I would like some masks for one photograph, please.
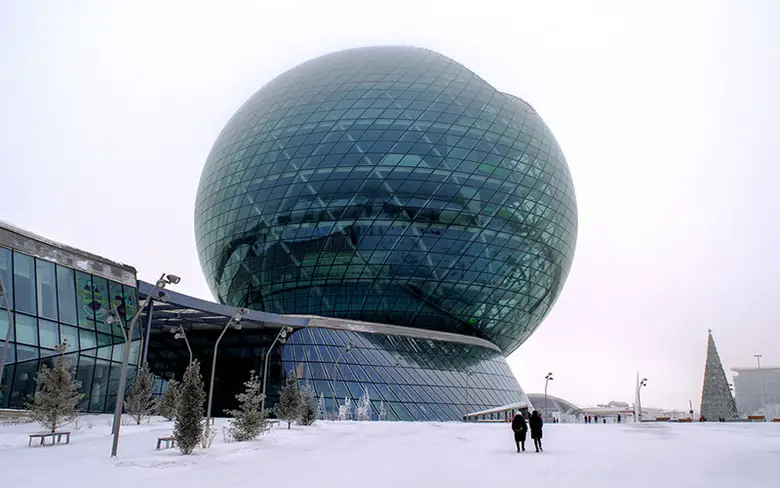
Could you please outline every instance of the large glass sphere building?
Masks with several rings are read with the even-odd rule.
[[[439,380],[451,387],[473,373],[468,365],[484,356],[507,371],[482,378],[505,393],[490,402],[464,401],[464,409],[523,400],[525,396],[502,358],[518,348],[542,322],[559,294],[572,263],[577,231],[576,205],[571,177],[563,154],[548,127],[527,102],[499,91],[459,63],[429,50],[409,47],[370,47],[337,52],[303,63],[267,83],[238,110],[220,134],[203,169],[195,209],[195,229],[199,258],[211,289],[221,303],[280,314],[313,315],[403,327],[407,338],[430,342],[432,332],[448,332],[454,337],[478,339],[491,347],[456,346],[463,364],[449,364]],[[297,341],[303,362],[321,364],[320,369],[341,359],[347,369],[360,367],[360,358],[311,357],[326,334],[305,333]],[[375,336],[370,347],[394,357],[393,335]],[[380,377],[354,381],[361,387],[389,383]],[[448,355],[438,345],[434,355]]]

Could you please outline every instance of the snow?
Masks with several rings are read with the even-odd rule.
[[[543,486],[547,488],[582,486],[621,487],[776,487],[780,476],[780,423],[636,424],[557,424],[545,426],[544,453],[516,453],[508,424],[361,422],[319,422],[311,427],[277,427],[254,442],[224,443],[221,430],[210,449],[198,449],[192,456],[182,456],[177,449],[155,451],[156,438],[169,435],[173,424],[157,418],[140,426],[123,424],[118,458],[110,459],[111,438],[108,416],[83,418],[69,445],[27,448],[28,434],[40,430],[33,424],[0,425],[0,478],[3,486],[20,487],[37,483],[34,477],[45,472],[64,481],[45,481],[59,488],[111,488],[163,487],[212,488],[244,485],[340,487],[350,483],[368,484],[373,487],[478,487]],[[218,429],[225,422],[217,420]]]

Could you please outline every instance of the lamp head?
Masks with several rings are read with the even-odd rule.
[[[179,283],[182,279],[177,275],[171,274],[167,274],[165,277],[167,283],[175,285]]]

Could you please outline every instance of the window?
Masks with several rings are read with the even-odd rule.
[[[68,351],[73,351],[78,349],[79,347],[78,332],[77,328],[65,325],[60,325],[61,334],[61,338],[62,342],[68,344]]]
[[[31,314],[35,314],[37,310],[36,306],[35,287],[35,267],[34,258],[20,253],[14,252],[14,284],[15,310]]]
[[[36,260],[36,269],[38,305],[38,315],[47,319],[58,320],[56,291],[55,268],[55,264],[53,263],[41,260]]]
[[[5,291],[7,295],[8,301],[13,309],[13,297],[12,274],[12,254],[10,250],[5,248],[0,248],[0,279],[3,282]],[[0,296],[0,308],[7,307],[5,302]]]
[[[39,328],[40,346],[46,348],[55,349],[60,343],[59,328],[57,323],[41,319],[39,321]]]
[[[78,323],[79,327],[90,329],[94,329],[94,305],[92,287],[92,277],[88,274],[82,272],[76,271],[76,295],[77,301]]]
[[[76,294],[74,278],[74,270],[60,266],[56,266],[59,313],[59,317],[61,322],[73,325],[77,325],[76,302]],[[71,343],[72,346],[78,343]]]
[[[26,315],[16,314],[16,342],[32,345],[38,345],[38,332],[37,319]]]
[[[5,341],[7,337],[11,341],[15,341],[14,327],[10,327],[10,336],[8,337],[9,319],[7,311],[0,309],[0,341]]]

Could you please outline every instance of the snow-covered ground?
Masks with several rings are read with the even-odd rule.
[[[14,488],[43,483],[58,488],[120,488],[270,486],[342,487],[346,486],[397,487],[554,487],[596,486],[600,488],[679,487],[780,487],[780,424],[735,424],[545,425],[545,452],[516,453],[508,424],[340,422],[320,422],[312,427],[277,428],[254,442],[225,444],[220,433],[209,450],[198,449],[194,455],[182,457],[177,449],[155,451],[156,438],[171,433],[172,424],[156,418],[145,426],[123,425],[118,459],[110,459],[111,437],[108,417],[103,416],[81,421],[81,428],[73,433],[71,445],[27,448],[27,434],[39,430],[32,424],[0,426],[0,486]]]

